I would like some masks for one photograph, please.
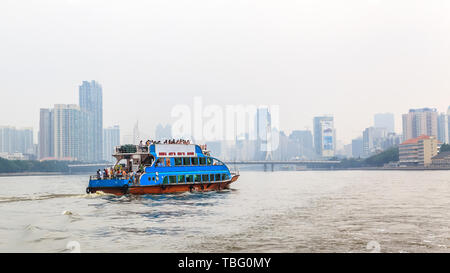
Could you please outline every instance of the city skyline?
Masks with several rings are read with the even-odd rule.
[[[280,3],[265,1],[251,1],[247,3],[214,1],[196,1],[195,3],[133,0],[133,4],[105,1],[45,1],[26,1],[3,1],[0,5],[0,24],[8,27],[0,29],[0,34],[5,38],[0,46],[2,81],[2,91],[9,98],[0,102],[0,106],[6,115],[0,116],[0,124],[21,127],[32,126],[37,137],[39,108],[49,108],[55,104],[79,100],[73,91],[82,80],[94,79],[102,83],[104,90],[104,126],[119,124],[123,132],[131,132],[134,122],[139,119],[142,132],[152,132],[158,123],[170,124],[170,108],[177,104],[192,104],[192,96],[202,96],[206,104],[280,104],[280,126],[285,132],[312,127],[312,117],[327,114],[334,115],[337,138],[347,143],[359,135],[361,129],[371,126],[373,113],[391,112],[395,114],[396,133],[401,131],[401,115],[411,108],[432,107],[444,112],[449,100],[450,38],[447,34],[450,24],[448,1],[434,1],[432,5],[425,1],[351,1],[351,7],[338,1],[300,1]],[[156,101],[150,114],[146,109],[151,101]],[[16,14],[21,14],[25,20],[17,20]],[[134,105],[121,111],[127,103]]]

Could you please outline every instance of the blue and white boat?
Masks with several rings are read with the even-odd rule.
[[[128,145],[117,146],[113,155],[117,160],[113,168],[107,169],[106,173],[100,172],[95,176],[90,177],[89,185],[86,189],[86,193],[94,193],[98,191],[119,195],[128,194],[156,194],[192,191],[207,191],[220,190],[229,188],[230,184],[236,181],[239,176],[239,172],[231,172],[229,168],[220,160],[211,156],[205,145],[183,144],[152,144],[148,146]]]

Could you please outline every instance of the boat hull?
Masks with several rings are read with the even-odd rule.
[[[127,187],[90,187],[88,193],[94,193],[100,191],[111,194],[118,195],[131,194],[135,195],[156,194],[180,193],[183,192],[199,192],[218,191],[229,188],[230,184],[234,182],[238,179],[239,175],[235,175],[228,181],[205,183],[174,184],[155,185],[147,186],[143,186],[135,185]]]

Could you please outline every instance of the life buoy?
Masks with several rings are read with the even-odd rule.
[[[91,193],[91,188],[89,187],[86,188],[86,192],[87,194]]]

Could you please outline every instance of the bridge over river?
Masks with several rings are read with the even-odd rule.
[[[333,169],[339,165],[340,161],[313,160],[298,160],[292,161],[224,161],[224,163],[231,167],[240,165],[243,166],[263,166],[265,171],[270,170],[274,172],[275,166],[290,167],[300,167],[306,169]],[[72,164],[68,165],[70,173],[75,172],[94,172],[98,169],[102,169],[104,168],[111,167],[115,164],[107,163],[93,163],[89,164]]]

